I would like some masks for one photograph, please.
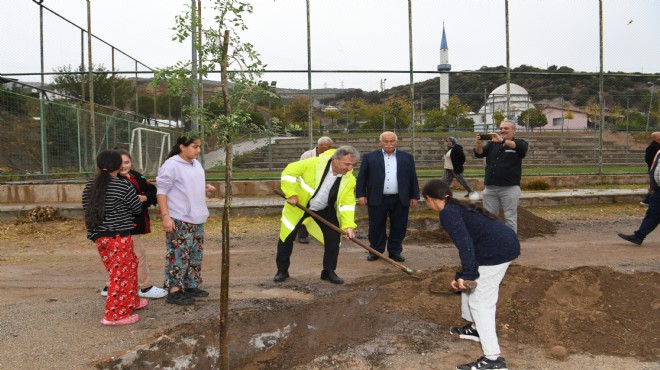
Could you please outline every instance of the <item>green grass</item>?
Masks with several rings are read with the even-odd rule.
[[[571,167],[558,167],[526,168],[523,165],[523,176],[541,176],[564,175],[594,175],[598,174],[598,167],[581,167],[577,168]],[[271,172],[267,171],[238,171],[236,169],[233,173],[233,178],[239,180],[276,180],[280,178],[281,171],[275,170]],[[629,166],[627,167],[603,167],[603,174],[644,174],[647,168],[643,166]],[[217,166],[207,171],[207,178],[213,180],[224,180],[224,166]],[[443,170],[417,170],[418,178],[441,178],[443,174]],[[484,169],[467,169],[464,174],[467,178],[479,178],[484,176]]]

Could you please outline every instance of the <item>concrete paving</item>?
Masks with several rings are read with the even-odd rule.
[[[562,190],[541,192],[523,191],[521,198],[521,207],[566,205],[577,204],[635,203],[639,202],[646,193],[646,189],[566,189]],[[253,197],[233,197],[231,215],[257,215],[276,214],[281,212],[284,200],[276,196],[258,196]],[[38,206],[48,206],[58,208],[62,216],[69,218],[83,218],[82,206],[80,202],[62,202],[49,204],[20,203],[10,204],[0,204],[0,220],[15,220],[25,216],[27,212]],[[209,198],[207,203],[212,215],[222,215],[225,200],[217,198]],[[357,213],[366,213],[366,207],[357,207]],[[422,202],[418,210],[427,209]],[[464,192],[458,191],[456,196],[462,196]]]

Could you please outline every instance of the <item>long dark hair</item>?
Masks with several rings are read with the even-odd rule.
[[[122,162],[122,158],[120,153],[114,150],[104,150],[97,155],[96,162],[98,170],[88,191],[87,203],[85,213],[85,221],[87,229],[94,229],[102,223],[105,213],[105,204],[106,192],[108,185],[112,178],[110,173],[120,169]]]
[[[183,135],[178,138],[175,144],[172,148],[168,154],[168,158],[170,158],[181,153],[180,145],[187,147],[196,140],[200,140],[200,136],[189,132],[189,133]]]
[[[442,180],[429,180],[424,187],[421,194],[425,197],[430,197],[436,199],[445,200],[447,204],[454,204],[473,212],[479,213],[491,219],[497,219],[497,217],[483,208],[470,203],[459,200],[453,197],[453,194],[448,184]]]

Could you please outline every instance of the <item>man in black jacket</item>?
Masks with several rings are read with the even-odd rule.
[[[484,178],[485,189],[482,195],[484,208],[493,214],[498,215],[501,207],[503,209],[505,224],[511,228],[517,233],[517,211],[520,195],[520,183],[522,171],[522,159],[526,156],[528,149],[528,144],[525,140],[515,138],[515,123],[508,121],[502,121],[498,133],[490,133],[491,139],[484,144],[484,140],[480,140],[479,134],[476,138],[476,145],[474,152],[477,158],[486,158],[485,179]]]

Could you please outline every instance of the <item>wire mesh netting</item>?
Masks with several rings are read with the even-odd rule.
[[[624,62],[641,49],[653,56],[659,48],[631,42],[658,28],[653,14],[658,4],[643,0],[637,7],[608,3],[603,18],[596,3],[588,6],[569,1],[551,2],[538,1],[506,3],[511,9],[511,51],[524,50],[531,60],[555,60],[592,71],[583,73],[560,64],[538,68],[527,65],[505,69],[504,3],[475,0],[469,14],[475,18],[484,9],[488,15],[482,22],[473,21],[467,33],[454,21],[464,4],[450,1],[425,2],[383,1],[370,0],[358,3],[339,0],[335,2],[311,4],[311,17],[287,17],[287,24],[272,28],[268,22],[249,21],[248,36],[258,35],[256,47],[269,51],[259,40],[274,35],[289,42],[277,46],[289,50],[286,57],[266,61],[269,66],[262,77],[275,95],[254,98],[250,110],[253,123],[271,134],[246,132],[233,146],[236,172],[276,172],[314,146],[319,136],[330,135],[339,144],[351,144],[364,152],[378,147],[377,136],[384,130],[394,130],[401,138],[401,148],[413,153],[422,169],[441,169],[444,137],[458,136],[468,151],[474,143],[474,132],[494,131],[503,118],[517,123],[518,135],[534,143],[525,164],[531,167],[625,167],[644,172],[643,153],[651,132],[659,129],[660,102],[656,92],[658,73],[593,72],[598,61],[598,20],[610,28],[605,41],[607,62],[637,71]],[[191,91],[176,97],[163,85],[152,85],[153,68],[93,34],[90,40],[82,17],[75,22],[35,1],[6,8],[0,20],[21,19],[20,25],[3,29],[2,48],[15,51],[0,61],[3,87],[0,125],[12,142],[0,158],[0,175],[3,180],[78,177],[94,171],[94,157],[99,150],[117,147],[131,150],[137,168],[148,174],[154,174],[173,141],[191,122],[184,122],[184,107],[192,101]],[[560,22],[544,24],[523,14],[569,14],[584,20],[579,27],[592,40],[586,43],[559,34],[575,32],[576,24],[558,28]],[[225,159],[224,148],[209,136],[203,158],[206,169],[221,170]],[[219,93],[218,72],[211,72],[202,85],[202,102],[209,102]],[[445,45],[445,24],[437,20],[438,11],[446,17],[454,67],[441,49],[438,65],[438,46]],[[293,58],[306,54],[305,25],[311,30],[312,64],[305,66],[305,58]],[[345,8],[340,28],[326,16],[335,8]],[[95,109],[93,120],[89,111],[90,77],[93,82]],[[255,11],[277,11],[268,3],[255,2]],[[114,21],[109,29],[97,28],[99,36],[120,31]],[[302,10],[303,4],[277,4],[281,9]],[[386,46],[367,53],[368,44],[382,44],[387,39]],[[468,168],[478,168],[483,164],[469,158]],[[630,42],[612,42],[625,33]],[[139,30],[119,45],[140,37]],[[122,14],[127,20],[138,11]],[[478,49],[475,59],[465,56]],[[42,61],[41,73],[36,66],[37,59]],[[42,82],[25,82],[38,76]],[[72,15],[85,10],[81,4]],[[159,52],[159,60],[170,56]],[[332,57],[320,57],[331,50]],[[287,31],[294,24],[297,32]]]
[[[159,165],[171,147],[171,136],[176,133],[177,129],[147,126],[128,114],[119,112],[95,112],[93,121],[90,111],[73,104],[20,94],[12,91],[0,90],[0,129],[7,138],[7,145],[0,156],[0,172],[6,180],[45,179],[50,177],[59,178],[86,176],[96,170],[95,162],[96,154],[102,150],[120,148],[132,151],[133,155],[140,159],[139,165],[145,173],[155,174]]]

